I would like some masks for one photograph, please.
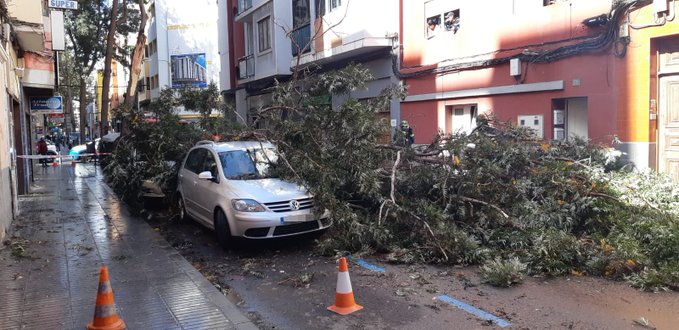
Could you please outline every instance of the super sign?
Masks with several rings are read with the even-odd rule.
[[[68,9],[73,10],[77,10],[78,6],[78,2],[76,1],[64,0],[50,0],[49,3],[49,7],[52,8]]]

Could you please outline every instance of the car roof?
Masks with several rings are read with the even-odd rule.
[[[275,148],[275,145],[267,141],[235,141],[219,142],[205,141],[201,141],[196,144],[196,147],[205,147],[210,148],[218,152],[224,152],[236,150],[241,150],[266,148]]]

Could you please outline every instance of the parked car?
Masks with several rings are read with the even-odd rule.
[[[71,158],[75,160],[79,160],[81,154],[87,153],[86,152],[87,146],[83,144],[84,145],[77,145],[72,147],[69,152],[69,156],[71,156]]]
[[[224,246],[228,245],[232,236],[259,239],[296,235],[326,230],[332,223],[326,211],[321,212],[314,207],[314,199],[302,186],[271,176],[269,165],[277,160],[276,148],[273,144],[254,141],[222,142],[201,141],[189,151],[181,165],[178,175],[177,205],[181,219],[192,218],[203,225],[215,231],[219,242]]]
[[[50,140],[47,140],[46,138],[47,148],[47,155],[51,155],[55,156],[59,155],[59,153],[55,144]],[[55,161],[56,157],[54,158],[48,158],[46,162],[51,163]]]
[[[95,141],[91,141],[84,144],[78,145],[71,148],[69,152],[69,156],[73,159],[77,161],[78,160],[85,162],[96,157],[97,156],[82,156],[82,154],[94,154],[96,150],[97,152],[99,147],[100,139],[96,139]]]
[[[174,189],[166,187],[169,184],[164,184],[156,178],[152,178],[150,179],[146,179],[142,181],[141,190],[141,195],[144,200],[144,202],[150,205],[160,205],[168,203],[171,203],[174,196]],[[165,162],[165,168],[168,172],[173,171],[176,164],[176,162],[170,160]],[[143,167],[149,166],[143,160],[137,163]]]

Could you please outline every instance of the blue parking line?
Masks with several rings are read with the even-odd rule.
[[[357,264],[369,270],[376,272],[385,273],[387,269],[368,263],[366,260],[362,259],[355,259],[352,257],[348,257],[352,260],[356,261]]]
[[[447,295],[442,295],[437,297],[438,300],[444,301],[453,305],[467,312],[475,315],[483,319],[491,321],[495,323],[501,327],[506,327],[511,326],[511,323],[490,313],[480,309],[461,301]]]

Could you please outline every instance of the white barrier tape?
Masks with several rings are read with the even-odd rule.
[[[78,154],[77,156],[73,155],[17,155],[17,158],[30,159],[53,159],[60,158],[62,159],[66,158],[70,159],[74,159],[74,157],[78,157],[100,156],[104,156],[111,155],[111,153],[84,153],[82,154]]]

